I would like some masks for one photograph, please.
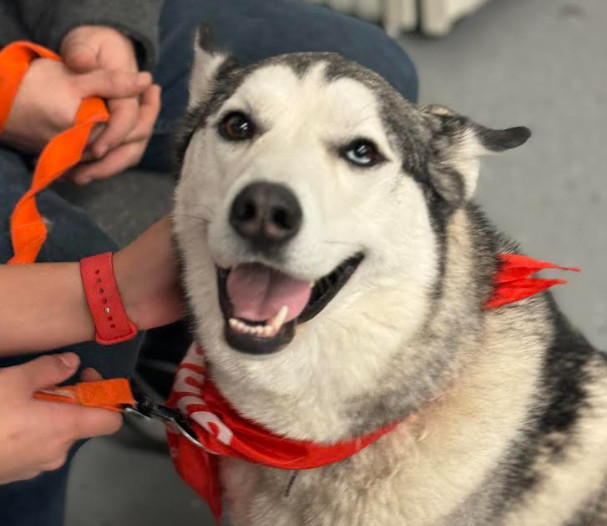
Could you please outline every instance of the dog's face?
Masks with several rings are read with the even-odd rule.
[[[210,360],[226,369],[243,372],[265,368],[269,385],[292,389],[298,378],[310,377],[354,359],[360,368],[381,371],[391,354],[424,323],[440,272],[441,230],[450,213],[471,197],[478,173],[478,155],[488,150],[500,150],[522,144],[529,134],[524,128],[490,131],[442,107],[414,107],[403,99],[382,78],[334,54],[295,54],[275,58],[243,70],[223,54],[208,50],[203,37],[201,45],[197,46],[175,212],[176,235],[185,262],[185,281],[201,341]],[[354,375],[354,382],[365,382],[364,375]]]

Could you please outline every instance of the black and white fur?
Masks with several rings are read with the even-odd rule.
[[[529,137],[527,129],[490,130],[441,106],[412,106],[377,75],[332,53],[308,53],[279,56],[244,69],[210,46],[201,32],[192,76],[190,102],[182,136],[181,171],[174,213],[175,234],[184,265],[184,281],[195,322],[195,337],[202,343],[214,382],[239,412],[274,432],[293,438],[329,443],[367,433],[396,420],[402,423],[382,439],[348,460],[322,468],[295,473],[232,460],[222,460],[221,473],[232,521],[236,526],[462,526],[607,526],[607,361],[567,322],[548,293],[493,310],[483,310],[496,268],[496,254],[517,249],[500,235],[471,200],[479,173],[479,155],[519,146]],[[292,342],[279,352],[259,357],[237,351],[224,341],[224,320],[217,299],[216,265],[226,268],[256,260],[300,279],[317,280],[357,251],[366,257],[342,290],[317,317],[299,326]],[[260,180],[287,186],[298,198],[305,216],[301,230],[279,255],[254,254],[229,226],[228,213],[235,196],[246,185]],[[245,144],[225,143],[215,128],[229,110],[245,111],[263,132]],[[386,161],[369,169],[352,166],[338,154],[339,147],[360,136],[376,142]]]

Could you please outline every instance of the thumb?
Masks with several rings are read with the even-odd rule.
[[[68,68],[77,73],[83,73],[93,70],[97,65],[97,52],[92,46],[82,39],[74,39],[67,42],[65,46],[63,46],[62,53],[64,62]]]
[[[75,77],[73,81],[79,90],[80,94],[83,98],[94,96],[105,98],[120,98],[137,96],[147,89],[152,84],[152,76],[147,72],[136,72],[96,70],[91,72],[82,74]]]
[[[54,386],[70,378],[75,372],[80,362],[79,357],[73,353],[63,353],[63,354],[43,356],[20,366],[16,366],[14,370],[19,370],[22,382],[27,388],[31,392],[44,388]]]
[[[121,426],[123,421],[121,413],[102,409],[83,407],[76,407],[70,406],[69,410],[73,411],[74,421],[76,428],[76,438],[80,439],[91,438],[97,436],[110,435],[116,432]]]
[[[81,381],[85,382],[89,382],[98,381],[103,379],[102,375],[99,372],[92,368],[87,368],[82,371],[81,377]]]

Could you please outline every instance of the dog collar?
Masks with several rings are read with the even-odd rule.
[[[81,159],[92,129],[96,124],[108,121],[109,115],[103,101],[99,98],[88,98],[83,101],[77,113],[74,125],[49,141],[41,153],[34,172],[30,189],[21,198],[14,209],[10,221],[10,231],[14,254],[9,263],[34,263],[47,236],[47,229],[36,205],[35,196],[68,170],[77,164]],[[43,58],[61,61],[60,57],[44,47],[28,42],[19,41],[6,46],[0,53],[0,133],[3,128],[21,83],[32,61],[38,58]]]

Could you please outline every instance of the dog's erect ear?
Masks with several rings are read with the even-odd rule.
[[[212,40],[212,36],[208,24],[201,24],[196,33],[194,44],[194,57],[192,71],[190,78],[188,109],[192,109],[205,101],[212,92],[217,78],[223,72],[236,67],[236,62],[230,53],[223,51],[216,47]]]
[[[419,108],[430,127],[432,133],[431,144],[431,157],[428,167],[433,184],[440,195],[456,206],[471,198],[476,188],[480,169],[479,156],[504,151],[521,145],[527,141],[531,134],[527,127],[515,127],[502,130],[494,130],[478,124],[446,107],[438,105],[427,105]]]

